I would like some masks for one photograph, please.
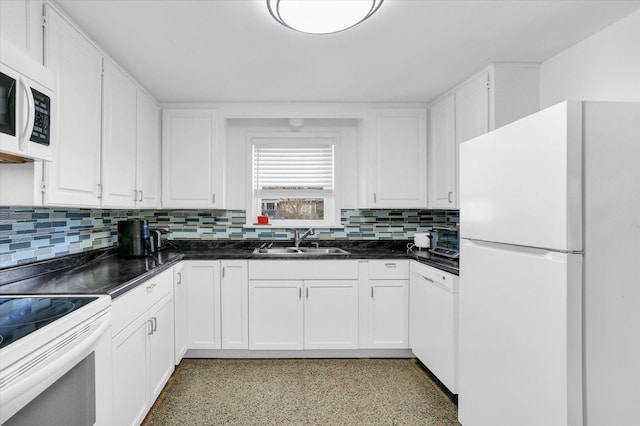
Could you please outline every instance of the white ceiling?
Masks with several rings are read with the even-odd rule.
[[[307,35],[287,29],[275,22],[268,13],[265,0],[57,0],[58,4],[154,95],[162,102],[237,101],[416,102],[429,101],[492,62],[541,62],[639,9],[640,1],[583,1],[503,0],[499,1],[433,0],[386,0],[376,15],[362,24],[347,31],[330,35]]]

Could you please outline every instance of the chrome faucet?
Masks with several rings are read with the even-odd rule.
[[[298,249],[301,242],[307,237],[315,234],[313,228],[309,228],[304,234],[300,235],[298,229],[294,229],[294,244],[296,249]]]

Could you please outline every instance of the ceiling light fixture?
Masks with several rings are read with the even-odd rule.
[[[300,32],[312,34],[330,34],[346,30],[355,26],[372,16],[380,7],[384,0],[267,0],[267,5],[269,12],[275,20],[286,27]]]

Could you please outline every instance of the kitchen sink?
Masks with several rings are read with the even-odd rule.
[[[348,255],[351,253],[336,247],[301,247],[297,248],[293,247],[276,247],[274,248],[258,248],[254,249],[253,254],[267,256],[271,255],[274,256],[291,256],[295,257],[312,256],[320,256],[324,255],[328,256],[341,255]]]

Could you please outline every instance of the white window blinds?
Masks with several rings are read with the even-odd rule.
[[[334,189],[334,144],[277,144],[270,143],[253,145],[254,153],[254,189],[257,194],[290,193],[305,194],[332,194]]]

